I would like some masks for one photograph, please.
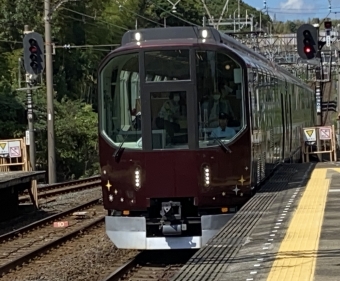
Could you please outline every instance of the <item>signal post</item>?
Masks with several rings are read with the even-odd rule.
[[[325,44],[330,45],[330,31],[332,27],[332,23],[330,21],[326,21],[324,25],[326,33],[326,42],[319,41],[319,23],[315,26],[308,24],[304,24],[299,27],[297,31],[297,50],[300,57],[305,60],[309,63],[317,64],[316,71],[315,99],[316,103],[316,126],[322,126],[323,124],[322,106],[323,102],[322,103],[323,91],[322,93],[324,79],[323,66],[322,61],[321,50]],[[320,139],[318,136],[316,139],[317,145],[317,149],[320,150]],[[322,161],[322,155],[318,154],[319,161]]]
[[[31,167],[34,172],[36,168],[35,142],[34,123],[33,107],[32,96],[32,87],[36,82],[38,75],[41,74],[44,68],[44,43],[41,35],[35,32],[29,31],[29,27],[25,25],[23,44],[24,52],[24,64],[26,72],[27,94],[26,96],[27,100],[27,117],[28,121],[29,143],[29,154]]]

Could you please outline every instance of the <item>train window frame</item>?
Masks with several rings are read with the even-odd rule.
[[[139,67],[141,51],[139,50],[125,50],[118,53],[114,52],[108,56],[101,66],[98,71],[98,81],[100,78],[99,93],[99,102],[100,114],[98,115],[99,119],[99,132],[105,140],[106,140],[112,145],[116,147],[122,147],[135,150],[142,150],[142,146],[138,144],[140,140],[136,140],[133,145],[125,139],[128,134],[127,134],[118,141],[114,141],[114,136],[109,136],[113,133],[114,129],[108,130],[107,117],[107,107],[109,106],[108,101],[105,96],[106,95],[105,91],[113,84],[115,84],[114,93],[111,92],[112,87],[110,93],[112,99],[117,98],[121,96],[120,89],[122,85],[120,85],[121,75],[124,70],[120,65],[122,63],[117,63],[114,61],[125,56],[136,56],[137,63],[136,64],[138,72],[130,71],[128,83],[132,84],[127,86],[131,89],[133,85],[131,85],[137,81],[133,81],[132,77],[134,73],[138,74],[137,84],[136,89],[140,98],[141,85],[140,76],[140,67]],[[131,129],[134,125],[132,118],[133,117],[131,109],[131,92],[129,98],[127,93],[126,102],[130,111],[131,124],[128,124]],[[116,82],[112,82],[109,78],[110,72],[112,76],[114,70],[114,66],[115,62],[119,67],[115,74],[116,78]],[[122,127],[121,121],[120,128],[122,132],[127,132],[130,130],[125,130],[126,125]],[[115,116],[112,115],[111,126],[114,122]],[[105,75],[109,83],[109,87],[105,79]],[[137,121],[137,113],[135,116],[135,124]],[[113,109],[110,110],[114,115]],[[111,107],[115,107],[112,103]]]
[[[194,48],[195,54],[195,67],[197,71],[197,51],[211,51],[217,54],[222,54],[229,57],[238,67],[237,68],[241,70],[240,73],[241,74],[240,91],[242,110],[240,117],[241,121],[237,131],[235,135],[229,139],[222,139],[222,142],[225,143],[231,144],[237,140],[244,132],[248,126],[247,119],[247,115],[248,105],[246,101],[246,89],[248,89],[248,80],[245,78],[248,77],[248,69],[249,69],[239,53],[234,50],[229,50],[223,47],[219,46],[208,46],[208,45],[203,48],[198,47]],[[204,139],[200,141],[200,137],[198,134],[198,145],[200,149],[205,149],[209,147],[215,147],[221,145],[216,141],[216,137],[214,141]],[[197,88],[197,104],[199,104],[199,98],[201,97]],[[196,72],[196,89],[198,86],[198,78]],[[197,121],[198,131],[199,134],[200,123]]]

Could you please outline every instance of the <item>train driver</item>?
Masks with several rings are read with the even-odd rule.
[[[236,131],[234,129],[227,126],[228,122],[228,118],[226,113],[222,112],[219,115],[219,126],[213,129],[211,133],[211,137],[214,138],[224,138],[231,139],[236,133]]]

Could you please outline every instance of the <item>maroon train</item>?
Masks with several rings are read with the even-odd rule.
[[[103,201],[108,213],[106,220],[106,232],[117,248],[156,249],[201,248],[254,193],[259,185],[278,164],[286,160],[294,161],[300,157],[300,127],[313,125],[314,111],[313,91],[287,72],[228,36],[210,27],[172,27],[129,31],[124,34],[121,46],[106,57],[101,64],[98,77],[99,91],[99,139],[102,176]]]

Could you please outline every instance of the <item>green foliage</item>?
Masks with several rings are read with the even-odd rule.
[[[93,110],[92,106],[79,100],[71,100],[67,98],[62,98],[61,101],[56,101],[54,105],[55,107],[55,128],[57,168],[58,178],[65,180],[71,178],[78,178],[85,174],[90,176],[98,173],[98,153],[97,140],[98,136],[97,123],[97,115]],[[38,91],[35,96],[35,114],[36,122],[35,126],[36,130],[37,148],[37,161],[42,169],[47,169],[47,124],[46,99],[43,91]]]

